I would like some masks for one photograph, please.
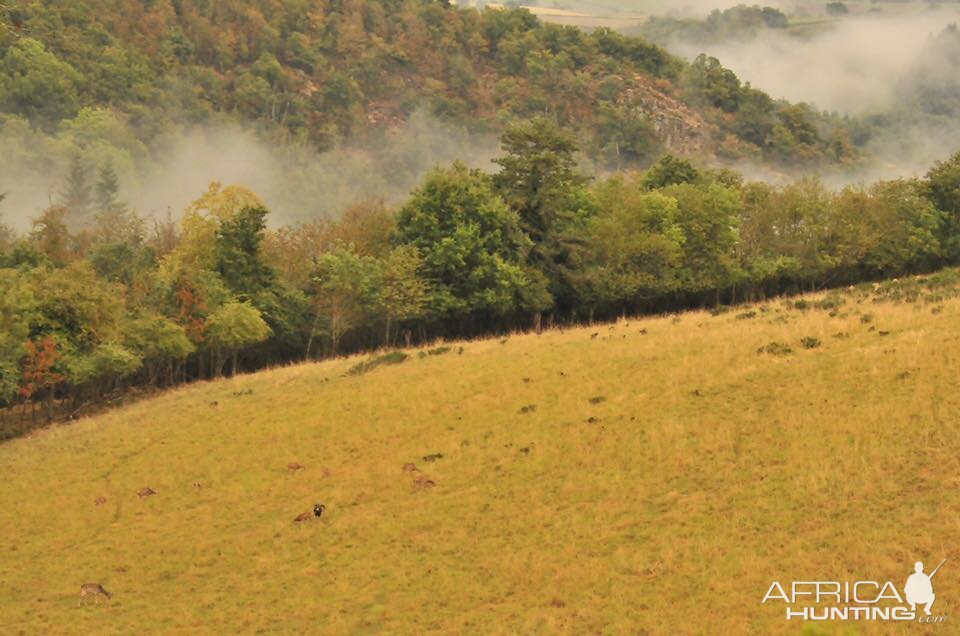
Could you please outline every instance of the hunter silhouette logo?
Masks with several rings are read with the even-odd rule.
[[[772,583],[760,604],[781,600],[786,605],[786,620],[823,621],[843,621],[856,620],[879,621],[907,621],[923,623],[946,623],[947,616],[933,616],[931,609],[936,600],[932,580],[945,563],[945,558],[929,575],[924,572],[924,565],[921,561],[914,564],[914,572],[904,584],[902,597],[895,584],[889,581],[794,581],[785,586],[778,581]],[[918,613],[918,606],[923,608],[923,614]]]
[[[915,564],[915,573],[910,576],[905,584],[904,591],[907,601],[911,606],[911,610],[916,611],[916,605],[924,605],[924,611],[926,615],[931,616],[931,608],[936,598],[932,585],[932,579],[947,560],[945,558],[929,576],[923,573],[924,565],[921,561]]]

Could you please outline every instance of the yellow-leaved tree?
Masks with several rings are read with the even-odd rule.
[[[217,230],[223,222],[232,218],[244,208],[253,207],[265,207],[259,196],[251,190],[242,186],[231,185],[225,186],[217,180],[210,183],[207,191],[185,208],[181,223],[181,236],[178,247],[165,257],[163,267],[168,273],[175,273],[205,269],[210,271],[215,265],[215,242]]]

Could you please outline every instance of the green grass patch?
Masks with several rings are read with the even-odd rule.
[[[409,355],[401,351],[393,351],[359,363],[349,369],[348,375],[361,375],[369,372],[383,365],[393,365],[400,364],[409,359]]]

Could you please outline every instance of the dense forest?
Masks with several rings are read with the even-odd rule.
[[[101,0],[85,2],[0,3],[0,146],[0,194],[21,185],[3,178],[25,164],[58,177],[57,189],[26,230],[0,229],[0,416],[17,419],[78,413],[132,387],[160,387],[269,365],[364,350],[593,320],[622,314],[710,306],[921,271],[960,261],[960,155],[932,167],[925,178],[830,190],[814,178],[776,187],[667,153],[679,145],[706,159],[715,153],[801,163],[844,162],[856,155],[843,130],[809,108],[776,101],[742,83],[714,59],[701,57],[688,64],[643,41],[602,29],[590,33],[541,23],[524,10],[465,10],[422,0],[247,0],[243,2]],[[272,222],[266,201],[244,184],[211,183],[182,213],[146,216],[123,197],[124,172],[149,164],[159,142],[175,129],[229,118],[280,144],[322,147],[368,142],[425,107],[436,117],[499,135],[501,149],[491,172],[457,162],[436,167],[397,205],[374,199],[357,202],[337,216],[288,225]],[[584,171],[585,158],[601,159],[621,171],[593,178]]]
[[[688,63],[645,41],[600,28],[592,32],[542,23],[526,10],[459,9],[437,0],[247,0],[225,3],[202,0],[57,0],[0,4],[0,148],[17,142],[21,161],[33,163],[40,172],[63,172],[75,153],[96,164],[110,158],[120,170],[144,169],[173,129],[229,119],[255,128],[271,143],[329,149],[342,144],[376,146],[387,132],[419,111],[474,131],[499,134],[510,121],[543,115],[576,132],[583,151],[601,167],[645,167],[663,151],[806,165],[830,164],[854,158],[842,120],[818,114],[806,106],[777,101],[743,83],[715,59],[704,57]]]
[[[534,329],[622,314],[721,304],[932,269],[960,259],[960,154],[933,167],[925,179],[892,181],[832,191],[810,178],[782,187],[742,180],[735,172],[700,168],[667,154],[648,170],[590,181],[577,169],[575,138],[546,117],[511,125],[503,135],[499,170],[491,175],[458,163],[433,170],[398,210],[373,202],[353,206],[340,218],[269,230],[264,202],[246,188],[215,183],[185,210],[179,222],[147,224],[117,198],[115,174],[102,169],[94,186],[71,191],[88,199],[95,221],[91,228],[70,232],[68,205],[51,206],[22,237],[7,234],[0,245],[0,401],[8,406],[44,401],[49,417],[58,409],[74,411],[128,385],[159,386],[272,364],[385,346],[420,344],[439,337],[468,337],[519,328]]]

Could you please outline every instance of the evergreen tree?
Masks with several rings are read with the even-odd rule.
[[[118,176],[113,166],[112,162],[108,161],[100,166],[95,187],[95,200],[96,210],[98,214],[103,215],[112,212],[121,205],[118,200],[119,182]]]
[[[95,234],[97,242],[110,244],[125,243],[132,245],[140,245],[143,241],[145,233],[145,225],[143,220],[123,202],[118,199],[119,179],[112,162],[108,160],[99,167],[94,192],[94,216],[96,220],[96,229]]]
[[[239,296],[250,299],[271,286],[274,281],[274,272],[262,257],[261,246],[266,228],[265,218],[269,211],[262,207],[245,207],[234,216],[223,220],[216,231],[216,270],[231,291]]]
[[[74,154],[61,194],[62,205],[69,211],[72,225],[81,225],[85,223],[91,210],[92,198],[92,191],[90,180],[89,168],[79,154]]]

